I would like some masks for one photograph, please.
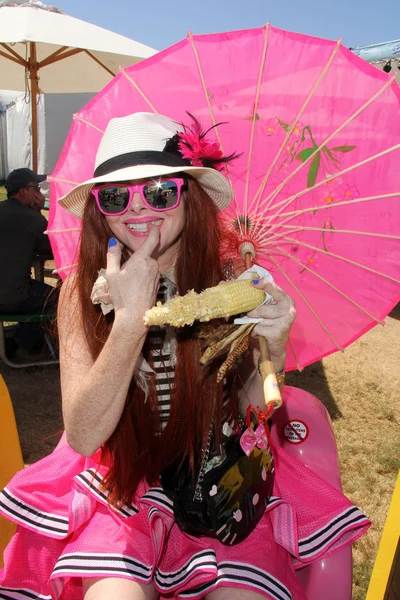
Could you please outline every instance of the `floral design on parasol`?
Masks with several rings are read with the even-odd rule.
[[[74,119],[68,138],[52,176],[49,233],[59,273],[64,277],[75,268],[80,222],[58,206],[56,200],[77,184],[92,177],[95,154],[103,132],[110,118],[141,111],[165,114],[179,122],[186,122],[188,110],[198,119],[204,129],[212,128],[208,134],[226,156],[235,152],[241,155],[225,168],[232,187],[233,202],[221,217],[228,238],[224,258],[238,259],[242,250],[251,253],[254,261],[270,271],[279,285],[295,299],[298,317],[290,334],[287,364],[288,369],[300,368],[345,347],[376,324],[381,323],[400,298],[400,121],[399,116],[400,90],[393,78],[366,63],[339,43],[280,30],[268,25],[258,29],[189,37],[150,58],[120,72]]]

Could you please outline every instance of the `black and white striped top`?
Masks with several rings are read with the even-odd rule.
[[[147,336],[152,348],[152,353],[153,369],[156,374],[156,388],[159,406],[161,425],[163,428],[167,423],[170,413],[171,391],[173,387],[175,374],[174,361],[167,343],[166,337],[167,329],[158,327],[151,327]],[[167,289],[165,279],[161,277],[160,285],[157,297],[157,301],[165,302],[166,294]]]

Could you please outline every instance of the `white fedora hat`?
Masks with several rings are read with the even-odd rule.
[[[101,141],[96,155],[94,177],[76,186],[68,193],[59,199],[59,203],[72,214],[81,218],[93,185],[110,182],[121,182],[168,175],[182,172],[190,174],[206,192],[220,211],[228,206],[232,198],[231,186],[222,173],[213,168],[194,166],[177,151],[173,152],[165,148],[167,142],[179,132],[184,132],[184,128],[169,118],[158,114],[139,112],[124,117],[110,119]]]

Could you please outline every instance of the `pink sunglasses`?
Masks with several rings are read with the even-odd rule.
[[[133,197],[136,192],[140,194],[146,206],[152,210],[157,211],[164,211],[173,209],[179,205],[181,198],[181,191],[186,181],[181,178],[172,178],[147,181],[146,183],[134,185],[120,184],[106,184],[92,189],[91,193],[95,197],[98,208],[105,216],[114,216],[123,214],[128,210],[131,204]]]

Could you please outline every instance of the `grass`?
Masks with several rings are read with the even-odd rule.
[[[6,191],[4,186],[0,186],[0,201],[2,201],[6,199],[7,195]]]

